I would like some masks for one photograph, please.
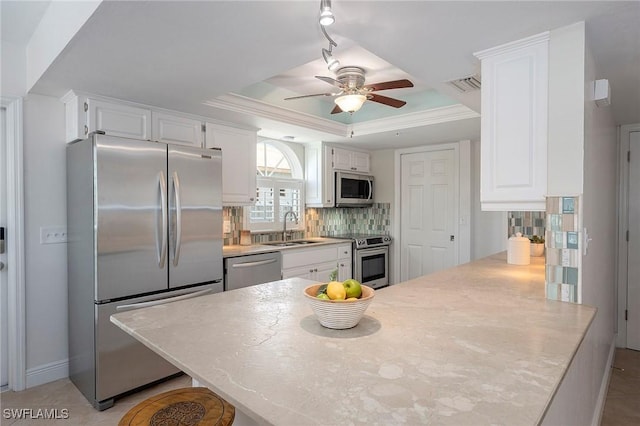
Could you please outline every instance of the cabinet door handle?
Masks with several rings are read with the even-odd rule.
[[[312,273],[313,273],[313,269],[310,269],[309,272]]]
[[[346,266],[344,264],[340,264],[341,268],[342,267]]]

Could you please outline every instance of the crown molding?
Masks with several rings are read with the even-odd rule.
[[[447,122],[480,117],[480,114],[461,104],[453,105],[430,109],[397,116],[357,123],[350,125],[349,135],[353,130],[353,134],[359,136],[398,130],[416,127],[420,127]]]
[[[541,43],[548,42],[550,38],[550,32],[548,31],[542,33],[494,47],[473,53],[474,56],[481,60],[487,57],[499,54],[504,54],[513,52],[534,45]]]
[[[230,93],[209,101],[205,101],[204,104],[215,108],[246,114],[250,114],[288,124],[295,125],[322,132],[342,137],[349,137],[352,133],[358,136],[430,125],[459,120],[480,117],[480,114],[461,104],[442,107],[391,117],[350,124],[349,125],[314,116],[310,114],[294,111],[240,95]]]
[[[203,102],[205,105],[225,110],[246,114],[250,114],[273,120],[339,136],[346,137],[348,133],[348,126],[345,124],[322,118],[317,117],[310,114],[294,111],[240,95],[232,93],[220,96],[215,99]]]

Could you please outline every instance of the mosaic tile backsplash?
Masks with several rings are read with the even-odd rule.
[[[390,231],[390,203],[375,203],[372,207],[360,208],[326,208],[320,209],[310,208],[306,210],[306,227],[308,236],[328,236],[351,233],[389,235]]]
[[[391,203],[376,203],[372,206],[361,208],[326,208],[320,209],[308,208],[305,212],[305,220],[306,232],[300,231],[294,231],[290,234],[292,239],[299,239],[307,237],[329,236],[347,233],[355,233],[388,235],[391,229],[390,220]],[[229,220],[231,227],[231,233],[224,233],[223,245],[235,245],[240,244],[240,234],[243,229],[243,207],[223,207],[223,220]],[[270,232],[268,233],[255,233],[251,235],[252,243],[259,243],[282,240],[282,232]]]
[[[546,295],[548,299],[572,302],[577,302],[578,290],[580,279],[580,267],[579,258],[580,254],[579,209],[579,197],[547,197],[546,206],[546,231],[545,235],[546,257],[545,267],[546,275]]]
[[[508,213],[508,233],[507,238],[514,235],[519,232],[524,236],[529,237],[535,236],[544,237],[545,235],[545,212],[513,211]]]

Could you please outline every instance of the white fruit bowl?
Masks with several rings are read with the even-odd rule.
[[[375,290],[368,286],[362,285],[362,295],[360,299],[347,301],[336,300],[318,299],[316,295],[318,288],[323,284],[315,284],[305,288],[304,294],[309,302],[316,317],[322,326],[332,329],[347,329],[355,327],[359,322],[372,300],[375,294]]]

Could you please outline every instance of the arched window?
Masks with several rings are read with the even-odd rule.
[[[299,159],[293,149],[286,144],[278,141],[265,139],[258,142],[256,149],[256,167],[257,179],[256,204],[247,210],[246,222],[251,231],[281,231],[284,227],[284,217],[287,212],[292,211],[296,214],[287,216],[287,229],[294,230],[304,230],[304,190],[303,169]],[[295,224],[295,217],[299,219]]]

